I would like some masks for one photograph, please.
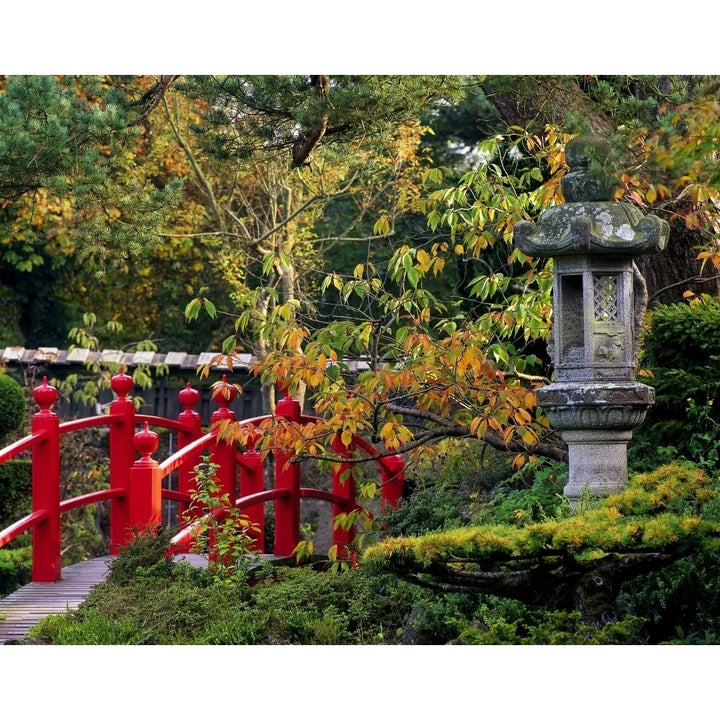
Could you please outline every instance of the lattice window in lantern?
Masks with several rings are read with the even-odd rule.
[[[618,320],[618,279],[616,275],[594,275],[594,313],[595,319],[601,321]]]

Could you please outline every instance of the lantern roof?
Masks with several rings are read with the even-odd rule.
[[[580,136],[567,143],[566,158],[571,171],[561,179],[561,185],[566,203],[551,208],[541,214],[536,223],[522,221],[515,224],[513,240],[516,246],[527,255],[535,257],[549,257],[562,255],[607,254],[638,255],[659,252],[667,246],[669,235],[669,223],[653,215],[646,215],[633,204],[612,201],[613,183],[607,170],[609,146],[603,139],[593,136]]]

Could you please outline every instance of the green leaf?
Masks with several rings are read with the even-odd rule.
[[[195,298],[186,305],[184,313],[187,320],[193,320],[197,319],[202,304],[200,298]]]
[[[275,258],[274,253],[266,253],[263,258],[262,267],[262,271],[265,276],[270,275],[274,264]]]
[[[202,304],[207,313],[211,318],[215,318],[217,314],[216,307],[211,301],[207,299],[203,299]]]

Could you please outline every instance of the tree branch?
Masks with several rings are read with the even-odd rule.
[[[141,108],[139,115],[133,121],[131,125],[142,124],[164,98],[165,93],[171,84],[178,76],[176,75],[162,75],[154,86],[147,91],[136,101],[130,103],[130,107],[137,107]]]
[[[466,437],[476,437],[466,426],[457,425],[450,420],[429,412],[413,408],[388,403],[385,407],[392,412],[431,421],[440,427],[428,430],[419,435],[412,441],[404,445],[396,452],[403,453],[414,449],[431,441],[447,437],[461,438]],[[514,439],[507,444],[501,434],[489,429],[482,437],[482,441],[495,448],[502,451],[527,453],[544,457],[562,462],[567,461],[567,453],[565,449],[547,443],[539,442],[531,446]]]

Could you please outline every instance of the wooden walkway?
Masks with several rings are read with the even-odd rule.
[[[31,582],[10,595],[0,600],[0,645],[6,645],[8,641],[22,639],[29,629],[47,615],[64,613],[78,607],[94,586],[103,580],[107,572],[109,562],[114,556],[105,556],[62,568],[62,579],[56,582],[46,583]],[[204,557],[195,555],[178,555],[175,559],[188,561],[195,565],[205,566],[207,562]]]
[[[111,556],[106,556],[79,563],[62,569],[62,579],[56,582],[44,583],[31,582],[0,601],[0,644],[5,644],[9,640],[20,640],[34,624],[47,615],[63,613],[78,606],[87,595],[92,587],[102,581],[105,576]]]

